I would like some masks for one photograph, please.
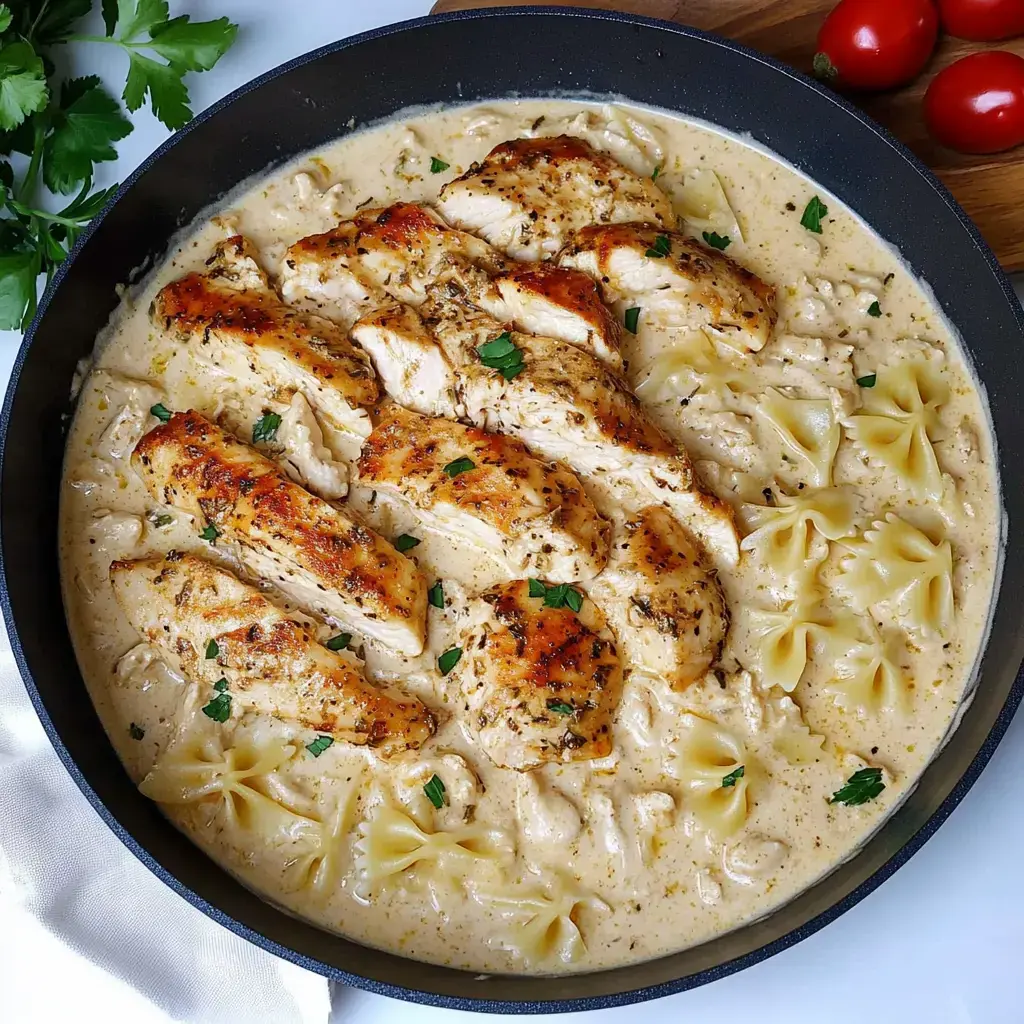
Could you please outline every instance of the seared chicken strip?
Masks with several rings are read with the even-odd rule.
[[[334,322],[292,308],[279,299],[256,261],[250,244],[240,234],[221,243],[207,262],[208,272],[189,274],[162,288],[151,307],[151,318],[156,326],[195,347],[195,353],[209,360],[254,390],[301,392],[313,408],[336,427],[365,437],[372,429],[365,407],[375,404],[380,392],[368,358]]]
[[[198,557],[173,553],[167,556],[113,562],[109,575],[118,601],[133,627],[149,642],[171,653],[191,679],[212,685],[224,679],[232,701],[348,742],[375,747],[386,756],[421,746],[433,733],[436,726],[431,712],[415,698],[382,690],[366,681],[354,661],[319,644],[310,628],[289,617],[258,590],[230,573]]]
[[[587,586],[588,594],[608,610],[608,616],[627,661],[665,678],[674,689],[681,690],[704,675],[719,656],[729,627],[729,612],[718,576],[694,541],[665,508],[653,505],[615,527],[610,563],[600,577]]]
[[[584,347],[613,366],[621,366],[619,325],[603,304],[596,286],[584,273],[567,269],[542,265],[515,266],[474,235],[451,228],[429,207],[401,202],[385,209],[367,210],[327,232],[302,239],[287,250],[281,271],[284,293],[289,300],[313,305],[346,327],[394,302],[418,307],[427,297],[428,289],[440,282],[453,282],[480,307],[530,333],[542,333]],[[383,376],[394,372],[386,362],[374,356],[378,370]],[[400,360],[405,371],[416,361]],[[352,335],[360,341],[358,329]]]
[[[662,326],[701,329],[722,343],[739,350],[758,351],[767,343],[777,317],[774,289],[723,253],[708,249],[681,233],[661,231],[644,223],[586,227],[574,233],[558,257],[558,264],[583,271],[598,282],[604,301],[623,307],[640,307],[640,321],[652,321]]]
[[[677,222],[668,197],[649,178],[638,175],[580,139],[564,135],[550,138],[518,139],[502,143],[460,177],[445,185],[438,200],[441,213],[456,227],[476,233],[514,259],[539,261],[550,258],[562,247],[571,231],[592,224],[608,224],[637,221],[672,229]]]
[[[537,581],[520,580],[496,585],[472,601],[464,613],[464,627],[459,639],[462,655],[451,676],[460,693],[456,702],[464,714],[464,724],[495,764],[524,771],[546,763],[593,759],[608,755],[612,749],[611,719],[621,697],[623,674],[613,637],[598,606],[577,591],[569,603],[549,608],[542,596],[530,597],[531,588],[541,592],[547,588]]]
[[[242,561],[258,576],[263,576],[309,612],[337,619],[366,636],[404,654],[419,655],[425,642],[426,583],[415,564],[375,533],[328,502],[310,493],[284,475],[278,466],[194,412],[175,413],[168,422],[153,429],[139,441],[130,461],[156,499],[193,515],[212,535],[237,544]]]
[[[470,540],[506,561],[512,574],[529,573],[558,581],[593,579],[605,566],[608,550],[608,524],[600,517],[578,479],[566,469],[533,458],[521,442],[449,420],[425,417],[396,405],[387,407],[363,448],[358,464],[358,480],[365,486],[398,495],[416,508],[427,526]]]

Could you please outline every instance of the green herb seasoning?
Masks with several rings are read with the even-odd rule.
[[[403,534],[394,539],[393,545],[399,553],[403,553],[412,549],[421,543],[420,539],[408,534]]]
[[[822,203],[818,197],[814,196],[808,203],[804,211],[800,222],[802,226],[813,233],[822,234],[821,220],[828,214],[828,209],[826,205]]]
[[[253,427],[252,434],[252,444],[269,443],[274,441],[281,423],[281,416],[272,412],[267,412],[257,420]]]
[[[441,809],[447,801],[445,785],[438,775],[434,774],[428,782],[423,786],[423,790],[435,809]]]
[[[333,737],[328,735],[318,735],[313,741],[306,745],[306,749],[316,758],[333,745],[334,741]]]
[[[215,543],[220,534],[219,530],[211,523],[206,526],[201,532],[200,535],[201,539],[205,540],[212,544]]]
[[[641,312],[641,307],[631,307],[624,312],[624,326],[629,332],[635,335],[637,334],[639,317]]]
[[[724,251],[731,243],[731,238],[728,236],[722,236],[714,232],[703,231],[702,234],[704,241],[711,247],[720,251]]]
[[[873,388],[876,384],[877,378],[877,374],[873,373],[856,379],[857,385],[863,388]]]
[[[443,467],[443,471],[451,478],[453,479],[464,473],[468,472],[476,468],[475,464],[469,457],[463,456],[449,463]]]
[[[557,700],[550,700],[546,703],[549,710],[562,715],[571,715],[575,713],[574,707],[570,704],[566,702]]]
[[[230,716],[231,710],[231,695],[225,692],[221,692],[216,695],[208,704],[202,707],[202,713],[211,719],[219,723],[223,723],[227,721]]]
[[[172,413],[161,403],[157,403],[150,407],[150,413],[161,421],[165,423],[169,421],[172,415]]]
[[[876,318],[881,317],[882,313],[879,302],[876,300],[868,307],[867,314],[872,317]]]
[[[743,778],[745,771],[745,766],[742,765],[722,778],[722,788],[729,788],[734,787],[739,779]]]
[[[155,513],[150,516],[150,520],[155,527],[162,528],[169,526],[174,522],[174,518],[172,515],[165,513]]]
[[[530,597],[543,598],[544,606],[552,608],[569,607],[574,613],[580,613],[583,603],[583,595],[569,584],[565,583],[549,587],[540,580],[531,578],[528,583],[528,592]]]
[[[447,650],[439,656],[437,663],[440,673],[444,676],[448,675],[457,664],[461,658],[463,652],[461,647],[454,647]]]
[[[220,650],[217,642],[215,639],[211,639],[208,643],[205,649],[205,659],[210,660],[217,658]]]
[[[511,380],[524,369],[523,352],[513,343],[509,332],[505,332],[496,338],[478,347],[477,353],[483,365],[501,372],[505,380]]]
[[[880,768],[873,767],[859,770],[853,774],[841,788],[833,794],[830,803],[841,803],[851,806],[861,805],[876,797],[886,788],[881,778],[882,772]]]
[[[649,258],[665,258],[671,253],[671,242],[667,235],[657,235],[654,245],[646,250],[645,256]]]
[[[654,169],[651,175],[651,181],[653,182],[657,180],[662,171],[662,165],[657,165]]]
[[[328,639],[323,645],[333,651],[340,651],[348,648],[352,638],[352,634],[347,632],[342,632]]]
[[[435,156],[431,158],[430,167],[431,173],[441,173],[449,169],[450,164]]]
[[[214,690],[220,693],[223,693],[227,691],[229,686],[227,679],[223,677],[214,683]]]
[[[431,587],[428,592],[428,601],[431,606],[440,609],[444,609],[444,595],[442,581],[437,581]]]

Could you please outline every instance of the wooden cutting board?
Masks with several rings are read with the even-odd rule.
[[[976,44],[944,37],[923,76],[904,90],[880,95],[851,97],[904,142],[935,171],[975,222],[1007,271],[1024,270],[1024,147],[986,158],[961,155],[938,146],[927,135],[921,116],[921,100],[928,83],[937,71],[970,52],[984,48],[1010,49],[1024,56],[1024,38],[998,44]],[[554,6],[577,6],[628,11],[689,25],[730,37],[805,72],[810,72],[817,30],[836,0],[546,0]],[[527,0],[437,0],[434,13],[474,8],[508,6]]]

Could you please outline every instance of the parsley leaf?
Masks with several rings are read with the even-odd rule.
[[[882,313],[879,302],[876,300],[868,307],[867,314],[872,317],[881,317]]]
[[[543,598],[544,606],[552,608],[568,607],[577,614],[581,611],[583,603],[583,595],[568,583],[564,583],[549,587],[541,581],[531,578],[529,582],[529,596],[536,598]]]
[[[828,209],[820,200],[816,195],[808,203],[804,211],[800,222],[802,226],[813,233],[822,234],[821,219],[827,215]]]
[[[274,441],[281,423],[281,417],[278,413],[267,412],[254,424],[252,432],[252,444],[267,443]]]
[[[220,692],[209,703],[202,707],[202,713],[211,719],[219,723],[225,723],[230,716],[231,710],[231,695],[225,692]]]
[[[211,639],[206,646],[204,656],[206,660],[217,659],[220,650],[217,642],[215,639]]]
[[[319,757],[323,752],[333,745],[334,741],[333,737],[328,735],[318,735],[312,742],[306,745],[306,749],[315,757]]]
[[[431,173],[441,173],[449,169],[450,164],[435,156],[436,157],[431,157],[430,168]]]
[[[139,726],[135,722],[131,722],[129,728],[130,738],[136,741],[141,741],[145,735],[145,729]]]
[[[174,518],[172,515],[165,513],[156,513],[151,516],[151,521],[156,528],[163,528],[170,525],[174,522]]]
[[[398,552],[403,553],[415,547],[421,543],[420,539],[408,534],[402,534],[393,540],[393,545]]]
[[[476,468],[475,464],[469,457],[463,456],[447,464],[443,467],[443,471],[452,479],[462,474],[470,471]]]
[[[701,233],[704,240],[711,247],[720,251],[724,251],[731,243],[731,238],[728,236],[722,236],[714,232],[705,231]]]
[[[523,352],[513,343],[509,332],[504,332],[496,338],[478,347],[476,351],[484,366],[500,371],[506,380],[511,380],[524,369]]]
[[[738,780],[744,776],[746,766],[742,765],[722,778],[721,788],[730,788],[735,786]]]
[[[638,328],[638,321],[641,311],[641,307],[631,307],[624,312],[624,327],[631,333],[636,335]]]
[[[161,403],[157,403],[150,408],[150,413],[161,421],[165,423],[169,421],[172,415],[172,413]]]
[[[218,681],[214,683],[214,690],[220,693],[227,692],[229,684],[225,677],[221,677]]]
[[[6,4],[0,4],[0,33],[6,32],[10,26],[12,21],[12,15],[10,10]]]
[[[424,792],[432,804],[437,809],[441,809],[447,801],[445,785],[438,775],[434,774],[432,777],[423,787]]]
[[[461,647],[454,647],[449,649],[440,655],[437,661],[439,671],[444,676],[448,675],[457,664],[461,658],[463,652]]]
[[[17,127],[31,114],[44,110],[49,100],[49,90],[47,86],[43,61],[37,54],[30,43],[23,41],[14,41],[0,48],[0,129],[9,130]]]
[[[428,601],[431,606],[440,609],[444,609],[444,596],[442,583],[440,580],[435,582],[428,592]]]
[[[328,639],[323,645],[333,651],[340,651],[348,648],[352,639],[352,633],[342,632]]]
[[[205,540],[213,544],[220,535],[219,531],[214,524],[210,523],[201,531],[200,535],[201,539]]]
[[[856,384],[863,388],[872,388],[875,386],[877,379],[877,373],[873,373],[856,379]]]
[[[651,175],[651,181],[655,182],[663,170],[661,165],[656,165]]]
[[[547,707],[550,711],[565,715],[571,715],[575,713],[575,708],[570,704],[566,702],[557,700],[548,700]]]
[[[36,280],[41,270],[43,256],[38,252],[14,252],[0,256],[0,329],[17,329],[28,324],[24,321],[33,315],[36,298]]]
[[[669,238],[665,235],[658,235],[653,246],[645,251],[645,256],[649,258],[663,258],[668,256],[671,251],[671,243]]]
[[[882,773],[880,768],[863,768],[855,772],[839,790],[835,792],[829,802],[834,803],[841,803],[851,806],[863,804],[876,797],[886,788],[881,778]]]

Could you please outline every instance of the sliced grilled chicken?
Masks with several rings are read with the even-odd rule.
[[[395,550],[389,543],[349,515],[288,479],[275,464],[194,412],[178,413],[143,437],[134,450],[132,463],[155,499],[185,511],[229,542],[237,543],[242,561],[257,575],[265,577],[307,611],[338,620],[371,639],[410,656],[423,652],[426,604],[426,582],[414,563]]]
[[[559,264],[582,271],[598,282],[604,301],[623,307],[640,307],[640,322],[651,321],[663,326],[701,329],[727,345],[740,350],[758,351],[766,344],[777,318],[774,289],[723,253],[710,250],[681,233],[661,231],[644,223],[585,227],[574,233],[558,257]]]
[[[457,275],[473,293],[488,288],[490,276],[504,270],[508,262],[478,237],[451,229],[430,207],[409,203],[399,203],[385,209],[368,209],[327,232],[303,238],[287,249],[280,272],[283,294],[290,301],[314,305],[347,328],[362,316],[390,300],[415,305],[423,301],[425,289],[447,275]]]
[[[562,247],[571,231],[586,225],[640,221],[671,230],[677,223],[668,197],[648,178],[639,176],[579,138],[560,136],[550,138],[518,139],[500,144],[460,177],[445,185],[440,194],[439,207],[446,219],[457,227],[476,233],[514,259],[539,261],[549,258]]]
[[[511,379],[482,363],[477,349],[503,332],[503,325],[470,308],[441,288],[422,309],[424,323],[435,334],[457,378],[457,391],[465,418],[479,427],[515,436],[538,454],[564,462],[592,487],[621,496],[632,493],[639,508],[654,503],[665,505],[699,538],[713,558],[729,567],[739,559],[739,542],[733,512],[724,502],[702,491],[694,477],[689,456],[656,427],[623,379],[589,353],[550,338],[508,332],[509,339],[522,353],[523,368]]]
[[[615,527],[611,555],[606,570],[587,587],[588,594],[605,608],[618,640],[627,661],[665,678],[673,688],[681,690],[704,675],[719,656],[729,627],[729,612],[718,576],[692,538],[665,508],[653,505]]]
[[[504,560],[512,573],[540,575],[559,582],[592,579],[604,568],[608,552],[608,524],[600,517],[578,479],[566,469],[533,458],[521,442],[449,420],[425,417],[396,405],[387,406],[363,448],[358,464],[359,481],[366,486],[396,494],[414,506],[427,526],[470,540]]]
[[[178,657],[183,670],[192,680],[212,684],[224,678],[231,701],[304,726],[339,740],[375,747],[385,756],[420,746],[435,732],[433,714],[415,698],[381,689],[366,681],[352,660],[321,645],[308,627],[293,619],[252,586],[200,557],[173,553],[165,557],[113,562],[109,572],[115,594],[130,623],[146,640]],[[208,656],[215,644],[216,656]]]
[[[452,673],[465,726],[496,765],[525,771],[547,763],[600,758],[610,753],[612,745],[610,722],[622,694],[623,672],[612,634],[595,603],[574,590],[578,613],[569,604],[548,608],[543,597],[530,597],[531,581],[522,580],[496,585],[472,601],[465,611],[459,645],[463,653]],[[532,587],[546,589],[535,580]]]
[[[254,390],[301,392],[313,407],[337,428],[366,436],[372,428],[365,408],[378,400],[379,389],[368,359],[337,325],[327,319],[294,309],[280,300],[256,261],[251,245],[240,234],[220,243],[209,260],[207,273],[192,273],[162,288],[151,307],[151,318],[157,326],[195,347],[196,354],[215,363]]]

